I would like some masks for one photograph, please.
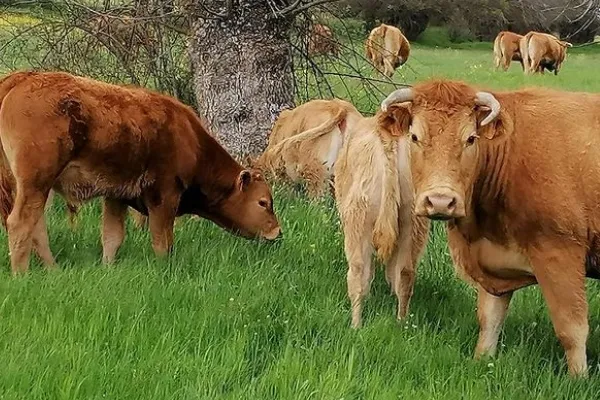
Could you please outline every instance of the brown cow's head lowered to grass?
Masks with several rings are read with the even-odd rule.
[[[392,93],[382,103],[382,110],[393,109],[393,114],[399,126],[405,126],[411,143],[411,158],[413,181],[415,188],[415,210],[417,215],[442,220],[465,217],[467,212],[477,173],[481,140],[492,141],[502,135],[512,123],[501,111],[499,102],[488,92],[477,92],[467,85],[460,82],[432,81],[409,88],[400,89]]]
[[[223,200],[218,208],[218,214],[207,216],[219,225],[244,237],[250,238],[257,237],[269,240],[274,240],[280,236],[281,230],[273,209],[273,200],[270,188],[264,179],[261,173],[255,170],[243,170],[239,175],[234,188],[228,197]]]
[[[262,173],[255,169],[241,169],[234,180],[232,185],[216,190],[222,194],[217,197],[207,195],[205,191],[201,190],[199,185],[193,185],[184,192],[177,215],[194,214],[210,220],[219,226],[234,234],[250,239],[255,238],[274,240],[281,236],[281,229],[273,208],[273,199],[269,184],[265,180]],[[215,198],[211,201],[207,201],[208,197]]]

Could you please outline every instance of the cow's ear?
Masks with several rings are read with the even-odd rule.
[[[393,136],[399,137],[408,133],[411,121],[411,103],[400,103],[389,106],[387,111],[383,112],[379,115],[378,122],[379,126],[389,132]]]
[[[500,112],[496,118],[485,126],[481,126],[481,122],[487,117],[490,111],[490,108],[483,106],[476,106],[475,109],[478,131],[480,136],[483,136],[489,140],[511,134],[514,129],[514,124],[510,115],[503,109]]]
[[[239,175],[237,185],[240,191],[244,191],[248,186],[251,182],[252,178],[252,173],[248,170],[242,170]]]

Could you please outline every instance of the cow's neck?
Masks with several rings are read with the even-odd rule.
[[[496,236],[487,238],[500,242],[504,242],[508,239],[507,234],[503,229],[504,224],[499,219],[506,213],[506,192],[508,188],[509,157],[511,144],[510,140],[487,141],[480,146],[478,167],[468,206],[467,214],[469,215],[461,225],[465,234],[475,240],[480,237],[480,231]]]
[[[195,177],[190,190],[194,192],[189,194],[195,197],[194,203],[198,206],[198,197],[202,197],[202,207],[208,209],[217,204],[234,190],[237,179],[243,169],[241,165],[205,130],[200,123],[196,128],[198,131],[199,146]]]

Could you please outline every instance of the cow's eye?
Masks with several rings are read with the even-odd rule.
[[[268,202],[264,200],[260,200],[258,203],[260,204],[258,205],[266,209],[267,207],[268,209]]]
[[[418,138],[415,134],[411,134],[411,138],[412,142],[416,143],[418,142]]]
[[[467,146],[473,145],[478,136],[476,135],[472,135],[467,138],[466,143]]]

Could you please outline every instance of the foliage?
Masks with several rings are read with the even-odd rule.
[[[458,1],[450,0],[344,0],[352,14],[365,19],[367,30],[381,22],[395,25],[401,28],[410,40],[416,39],[429,24],[442,24],[447,27],[452,41],[459,42],[470,40],[492,40],[500,30],[507,29],[522,33],[532,30],[539,30],[547,32],[554,32],[575,42],[591,41],[599,28],[598,13],[600,1],[596,0],[575,1],[571,0],[465,0]]]
[[[0,33],[5,40],[0,52],[4,54],[1,59],[7,69],[30,68],[50,70],[59,69],[117,83],[129,83],[150,87],[175,96],[191,105],[196,105],[191,83],[192,77],[187,51],[186,20],[177,13],[166,17],[164,10],[158,6],[135,7],[137,2],[124,0],[106,9],[93,8],[101,3],[96,4],[67,1],[56,4],[52,3],[45,9],[30,9],[28,14],[3,13],[0,17]],[[7,54],[20,56],[7,58]],[[29,17],[29,21],[22,20]]]

